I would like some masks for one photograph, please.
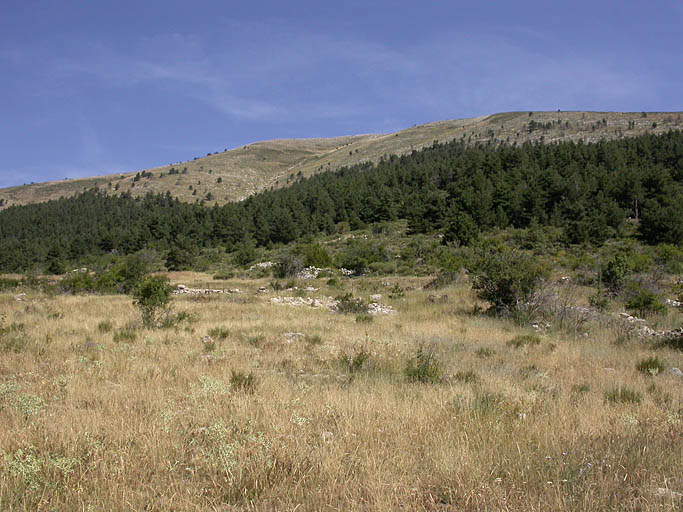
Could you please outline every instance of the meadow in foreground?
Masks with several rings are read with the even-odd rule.
[[[456,283],[430,297],[421,278],[343,279],[342,290],[364,298],[376,293],[398,313],[378,316],[332,313],[328,308],[271,304],[274,295],[304,295],[303,290],[256,293],[266,280],[230,281],[240,293],[174,297],[174,320],[164,329],[142,329],[139,312],[125,295],[50,296],[31,291],[0,294],[0,430],[0,509],[5,510],[519,510],[677,510],[683,505],[683,379],[670,369],[683,367],[683,352],[624,334],[613,322],[591,321],[576,332],[550,329],[539,333],[511,321],[473,313],[475,302],[468,283]],[[173,282],[204,287],[210,276],[186,273],[170,275]],[[315,279],[311,298],[341,294]]]

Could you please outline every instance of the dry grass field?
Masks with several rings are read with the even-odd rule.
[[[576,333],[552,330],[538,335],[528,328],[473,312],[475,301],[466,282],[452,285],[430,299],[420,278],[342,279],[344,290],[365,298],[377,293],[397,314],[372,316],[334,313],[325,308],[271,304],[271,297],[304,292],[256,292],[267,280],[234,280],[216,285],[207,274],[171,273],[172,282],[193,286],[239,288],[240,293],[174,296],[173,306],[181,321],[165,329],[142,329],[139,314],[128,296],[50,296],[31,291],[0,294],[0,430],[0,510],[76,511],[391,510],[619,511],[680,510],[683,503],[683,378],[669,370],[683,367],[683,353],[627,336],[611,322],[592,321]],[[656,376],[638,371],[635,365],[653,355],[665,366]],[[306,282],[320,290],[307,292],[312,298],[340,295],[319,279]],[[398,282],[406,294],[389,293]]]
[[[136,171],[96,177],[67,180],[0,189],[0,197],[9,205],[27,204],[72,196],[90,188],[97,188],[107,194],[130,193],[134,196],[143,196],[148,193],[168,193],[184,202],[204,201],[208,206],[241,199],[266,189],[286,186],[299,177],[366,162],[378,162],[383,156],[407,154],[433,144],[435,140],[446,142],[457,138],[469,144],[486,143],[490,141],[522,144],[528,141],[577,141],[592,142],[641,135],[645,133],[664,133],[671,129],[683,129],[683,113],[555,112],[511,112],[473,118],[443,121],[419,125],[394,133],[347,136],[324,139],[287,139],[258,142],[230,150],[219,148],[211,155],[200,155],[187,161],[146,170],[146,177],[135,181]]]

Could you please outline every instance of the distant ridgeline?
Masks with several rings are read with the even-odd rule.
[[[45,267],[49,260],[58,257],[74,264],[114,251],[125,255],[148,247],[170,253],[189,247],[224,247],[230,251],[249,238],[259,245],[291,242],[306,234],[335,233],[342,227],[356,229],[370,223],[407,218],[409,233],[446,232],[445,240],[456,240],[463,225],[482,231],[495,228],[553,225],[563,229],[565,242],[600,244],[625,232],[629,219],[637,219],[638,235],[647,243],[683,244],[683,132],[677,131],[661,135],[649,135],[588,144],[567,142],[547,144],[465,146],[464,142],[435,143],[429,148],[401,157],[389,157],[376,164],[364,164],[299,180],[288,188],[260,193],[241,202],[208,209],[199,203],[187,204],[162,195],[133,198],[127,194],[111,197],[92,190],[71,198],[24,206],[12,206],[0,212],[0,271],[13,272]]]

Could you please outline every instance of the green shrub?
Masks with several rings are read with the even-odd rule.
[[[303,258],[303,263],[305,267],[313,266],[320,268],[333,266],[333,260],[326,248],[317,243],[312,243],[310,244],[300,245],[295,249],[295,253]]]
[[[636,365],[636,369],[640,372],[644,374],[649,376],[653,376],[663,372],[665,368],[661,361],[656,357],[650,357],[639,361]]]
[[[610,290],[615,291],[620,290],[623,286],[627,276],[631,274],[633,270],[633,265],[629,258],[623,253],[617,253],[604,263],[601,270],[601,280]]]
[[[213,275],[213,279],[216,280],[228,280],[234,278],[235,274],[235,272],[231,270],[227,271],[222,271],[217,273]]]
[[[362,299],[352,297],[354,296],[350,292],[335,298],[337,302],[336,309],[339,313],[348,314],[358,314],[367,313],[367,304]]]
[[[528,345],[538,345],[541,341],[540,337],[534,335],[528,334],[526,335],[519,335],[508,341],[506,344],[515,348],[519,348]]]
[[[642,399],[641,393],[626,387],[617,387],[606,391],[604,395],[605,401],[613,404],[624,403],[632,403],[637,404],[641,403]]]
[[[480,253],[473,270],[474,274],[473,287],[477,292],[477,297],[491,303],[492,307],[497,311],[515,313],[519,311],[522,306],[530,300],[542,282],[549,274],[549,270],[534,257],[503,246],[499,246]]]
[[[625,304],[627,309],[638,314],[640,316],[647,316],[653,314],[657,314],[666,313],[667,309],[662,300],[661,296],[648,290],[638,283],[630,283],[626,292],[627,299]]]
[[[440,365],[435,352],[432,348],[427,349],[421,346],[418,349],[415,357],[408,360],[405,370],[405,374],[408,380],[412,382],[429,383],[439,383],[442,379]]]
[[[173,288],[170,284],[167,277],[163,276],[153,276],[144,279],[135,289],[133,293],[133,304],[137,306],[141,312],[143,326],[150,328],[157,327],[162,316],[169,314],[170,309],[169,305]]]
[[[71,272],[63,277],[59,282],[58,289],[63,293],[77,294],[80,293],[92,293],[98,290],[98,287],[94,276],[87,272]]]

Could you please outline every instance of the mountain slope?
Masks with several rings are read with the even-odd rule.
[[[288,139],[259,142],[185,162],[142,171],[79,179],[57,181],[0,189],[0,200],[5,206],[35,203],[70,196],[94,187],[108,194],[130,192],[133,196],[167,192],[185,202],[203,200],[208,204],[223,203],[240,199],[265,189],[283,187],[294,181],[298,175],[309,175],[363,162],[378,162],[384,155],[405,154],[431,145],[434,140],[444,141],[462,139],[471,144],[493,142],[520,143],[541,140],[548,142],[567,140],[591,142],[603,139],[613,139],[645,133],[662,133],[671,129],[683,129],[683,116],[679,113],[549,112],[511,112],[473,118],[436,122],[417,126],[391,134],[372,134],[321,139]]]

